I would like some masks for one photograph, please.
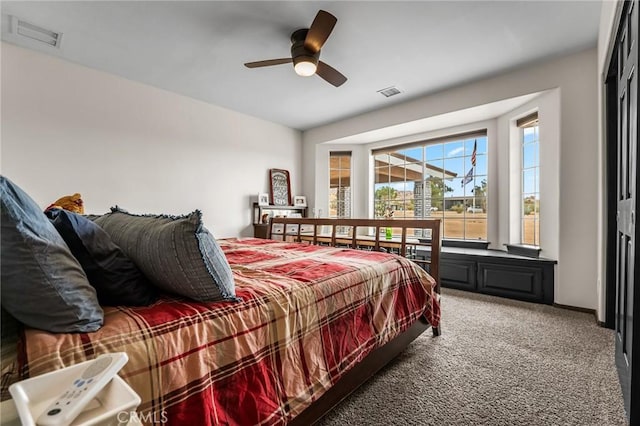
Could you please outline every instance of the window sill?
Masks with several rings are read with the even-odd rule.
[[[490,243],[487,241],[481,241],[461,240],[447,239],[443,239],[441,243],[441,247],[453,247],[467,249],[474,249],[487,250]],[[431,240],[428,238],[419,238],[420,241],[430,243]]]
[[[516,244],[505,244],[508,253],[527,257],[534,258],[539,258],[539,254],[542,248],[536,246]]]
[[[472,249],[480,249],[485,250],[488,248],[489,242],[487,241],[476,241],[464,240],[442,239],[442,247],[452,247]]]

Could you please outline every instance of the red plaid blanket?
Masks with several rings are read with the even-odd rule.
[[[130,359],[120,374],[143,399],[137,414],[147,423],[164,422],[168,424],[229,425],[284,424],[300,413],[365,356],[407,329],[423,313],[433,326],[439,322],[439,308],[433,291],[434,281],[419,267],[406,259],[387,254],[253,239],[220,241],[233,270],[240,303],[197,303],[168,297],[146,308],[105,308],[105,324],[99,331],[87,334],[54,334],[32,329],[26,330],[24,344],[19,357],[23,377],[37,375],[93,358],[103,352],[126,351]]]

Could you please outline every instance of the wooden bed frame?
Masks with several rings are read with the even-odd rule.
[[[269,226],[268,237],[272,239],[368,250],[393,252],[410,259],[423,266],[436,281],[436,292],[440,294],[440,283],[438,270],[440,254],[440,220],[344,219],[280,218],[272,218]],[[403,351],[409,344],[431,326],[422,317],[406,331],[388,343],[372,352],[358,364],[350,370],[333,386],[299,415],[290,422],[291,425],[310,425],[316,422]],[[418,257],[416,248],[423,245],[430,253],[430,257],[426,259]],[[434,337],[440,335],[441,331],[439,327],[431,327]],[[393,237],[386,239],[386,228],[393,228]]]

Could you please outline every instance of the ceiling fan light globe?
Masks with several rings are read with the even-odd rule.
[[[315,63],[308,61],[299,61],[294,65],[294,69],[297,74],[301,76],[310,76],[316,73],[317,66]]]

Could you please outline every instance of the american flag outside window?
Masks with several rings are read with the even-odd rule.
[[[477,141],[474,142],[474,147],[471,158],[471,162],[473,167],[477,166],[476,165],[476,159],[477,145]]]
[[[474,148],[472,153],[471,158],[472,167],[461,182],[461,186],[464,187],[465,185],[473,180],[474,168],[475,170],[476,163],[477,141],[475,141],[474,144]]]

